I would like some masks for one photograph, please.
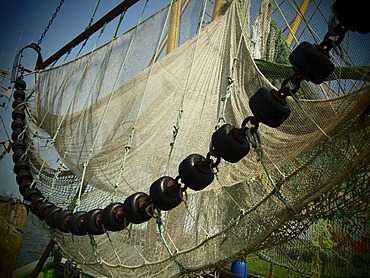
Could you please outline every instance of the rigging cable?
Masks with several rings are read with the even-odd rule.
[[[98,8],[101,0],[98,0],[96,4],[93,12],[90,18],[90,20],[86,28],[84,29],[88,29],[91,26],[93,22]],[[76,53],[76,57],[78,57],[86,45],[90,37],[87,37],[82,44],[77,54]],[[64,59],[62,63],[63,64],[65,63],[70,53],[72,52],[73,48],[71,48],[67,53],[67,54]],[[56,59],[52,64],[50,68],[53,68],[56,64],[59,59]],[[105,28],[105,24],[102,28],[103,29]]]
[[[135,119],[134,123],[131,129],[131,132],[128,139],[127,143],[124,148],[123,158],[120,169],[119,178],[122,176],[123,171],[125,167],[126,161],[131,148],[131,144],[132,144],[135,132],[136,125],[139,119],[139,117],[144,100],[147,92],[148,86],[149,81],[153,72],[154,62],[150,65],[150,69],[148,78],[146,82],[144,90]],[[170,7],[168,12],[166,18],[164,25],[166,25],[168,21],[169,15]],[[164,29],[163,27],[159,41],[161,41],[164,35]],[[160,44],[158,43],[156,51],[154,56],[156,57],[158,54],[158,52]],[[148,0],[147,0],[144,9],[141,14],[140,19],[141,21],[141,17],[143,14]],[[117,188],[115,188],[115,193],[117,190]],[[135,27],[138,28],[138,25]],[[131,189],[134,191],[136,190]],[[155,59],[152,60],[155,61]]]
[[[283,12],[281,9],[280,5],[278,4],[276,0],[274,0],[276,7],[279,11],[286,25],[290,32],[292,32],[292,27],[291,29],[290,25]],[[293,37],[296,42],[297,46],[299,43],[299,42],[295,35]]]
[[[114,39],[117,38],[118,31],[124,17],[126,13],[126,9],[120,16],[119,20],[118,21],[116,29],[113,37]]]
[[[13,59],[13,61],[15,56],[16,58],[17,51],[19,47],[19,45],[23,36],[24,31],[26,26],[27,25],[33,9],[34,3],[36,1],[32,1],[32,5],[30,9],[26,20],[23,26],[22,30],[20,34],[15,48],[14,47]],[[8,67],[11,68],[11,66]]]
[[[60,9],[64,2],[64,0],[61,0],[59,4],[51,18],[49,22],[41,36],[38,42],[38,46],[39,45],[42,43],[43,39],[48,31],[53,22],[57,15]]]
[[[95,8],[92,15],[90,19],[90,21],[86,29],[90,27],[92,24],[94,20],[94,18],[96,14],[98,8],[100,4],[100,1],[102,0],[98,0],[96,4]]]

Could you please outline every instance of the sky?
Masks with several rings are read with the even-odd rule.
[[[15,55],[19,52],[20,49],[32,43],[38,43],[39,40],[61,0],[0,0],[0,24],[1,28],[0,45],[0,69],[4,69],[11,72]],[[88,25],[98,2],[99,4],[94,19],[95,22],[112,9],[122,2],[121,0],[65,0],[49,29],[45,35],[40,45],[43,58],[46,59],[71,40],[81,33]],[[22,198],[18,190],[13,171],[12,150],[0,162],[0,195],[7,194],[12,194],[13,197]],[[11,103],[4,97],[0,97],[0,103],[6,103],[6,108],[0,108],[0,114],[5,126],[0,121],[0,142],[6,141],[11,134],[11,114],[12,110]],[[141,0],[130,8],[120,26],[119,33],[132,27],[139,21],[140,15],[146,1]],[[170,0],[151,0],[147,4],[143,18],[147,17],[170,3]],[[106,42],[111,39],[117,26],[118,18],[107,25],[99,42]],[[37,56],[33,50],[28,50],[24,52],[23,64],[31,69],[35,64]],[[85,48],[86,51],[91,50],[96,41],[96,33],[88,42]],[[0,84],[6,87],[13,85],[6,79]],[[5,150],[0,145],[0,154]],[[5,91],[1,87],[0,92]]]

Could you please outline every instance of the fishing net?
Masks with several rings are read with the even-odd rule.
[[[319,220],[296,238],[278,246],[274,246],[257,252],[260,257],[270,262],[293,270],[298,272],[302,275],[336,277],[365,277],[369,271],[369,225],[368,219],[363,216],[352,216],[326,220]]]
[[[150,185],[161,176],[177,177],[179,163],[192,152],[206,155],[210,147],[210,139],[215,129],[225,122],[239,127],[245,118],[252,115],[248,102],[251,96],[261,87],[273,88],[272,82],[261,73],[251,55],[249,1],[224,1],[219,18],[204,28],[197,24],[189,24],[194,15],[202,19],[204,4],[200,1],[190,1],[181,19],[180,40],[183,44],[166,56],[158,54],[168,26],[168,7],[121,36],[86,55],[65,64],[41,72],[29,105],[31,116],[28,127],[33,142],[28,151],[37,187],[51,202],[65,209],[88,210],[105,207],[112,202],[122,202],[135,191],[148,193]],[[161,213],[160,217],[138,225],[132,224],[125,230],[97,235],[76,236],[45,227],[67,257],[82,265],[86,271],[112,277],[169,277],[188,272],[198,273],[221,266],[252,252],[277,245],[295,237],[317,219],[328,213],[349,213],[353,211],[368,211],[370,194],[369,183],[370,162],[369,117],[364,111],[370,105],[369,86],[363,82],[347,86],[353,93],[344,94],[342,83],[338,81],[329,81],[322,85],[303,84],[298,96],[311,96],[298,101],[288,98],[292,114],[278,129],[261,125],[258,130],[261,139],[246,157],[234,164],[223,161],[218,165],[215,181],[201,192],[188,189],[183,202],[173,210]],[[261,41],[270,42],[262,59],[273,53],[273,44],[266,37]]]

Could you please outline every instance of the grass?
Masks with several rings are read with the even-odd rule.
[[[271,264],[268,262],[260,259],[257,255],[251,254],[249,255],[248,255],[246,260],[248,264],[248,272],[254,274],[260,275],[264,277],[270,277],[270,268]],[[282,278],[291,277],[293,278],[298,277],[302,278],[302,275],[297,272],[281,267],[277,265],[274,265],[273,272],[273,277],[276,278]]]

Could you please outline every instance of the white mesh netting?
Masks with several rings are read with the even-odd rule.
[[[36,105],[32,112],[38,124],[28,126],[34,134],[49,133],[63,164],[53,169],[41,161],[40,155],[52,160],[56,157],[49,144],[44,148],[35,140],[31,155],[37,186],[49,200],[62,207],[86,211],[107,206],[112,200],[122,202],[134,192],[148,192],[151,184],[163,175],[177,177],[179,163],[191,153],[206,155],[209,150],[211,136],[222,115],[227,123],[240,127],[244,118],[252,115],[248,103],[250,97],[261,87],[273,87],[258,69],[249,51],[249,3],[235,1],[223,5],[221,16],[198,34],[194,34],[194,26],[186,25],[186,18],[202,11],[202,1],[190,1],[189,12],[183,14],[181,29],[194,36],[175,50],[155,63],[150,63],[163,37],[168,9],[163,10],[127,33],[91,53],[71,62],[41,73],[36,88]],[[159,232],[155,219],[141,225],[130,225],[129,229],[96,236],[75,236],[50,229],[50,234],[61,247],[66,257],[82,264],[84,269],[112,277],[171,277],[183,271],[199,271],[222,265],[247,253],[283,242],[297,234],[330,207],[334,211],[340,207],[335,194],[326,198],[331,205],[325,204],[321,197],[329,192],[344,192],[354,200],[346,208],[358,209],[358,200],[369,199],[368,178],[358,183],[356,177],[369,172],[369,137],[368,119],[358,117],[370,104],[369,87],[364,85],[356,91],[345,96],[322,100],[300,100],[298,104],[288,97],[292,113],[289,119],[276,129],[261,125],[259,129],[265,154],[265,162],[274,180],[279,182],[285,203],[278,198],[256,153],[252,151],[240,162],[233,164],[221,161],[214,183],[198,193],[187,189],[187,199],[176,208],[161,215],[163,232]],[[322,95],[320,88],[306,84],[306,94]],[[233,86],[229,95],[225,95],[233,64]],[[348,181],[349,175],[356,180]],[[293,215],[291,207],[298,213]]]

